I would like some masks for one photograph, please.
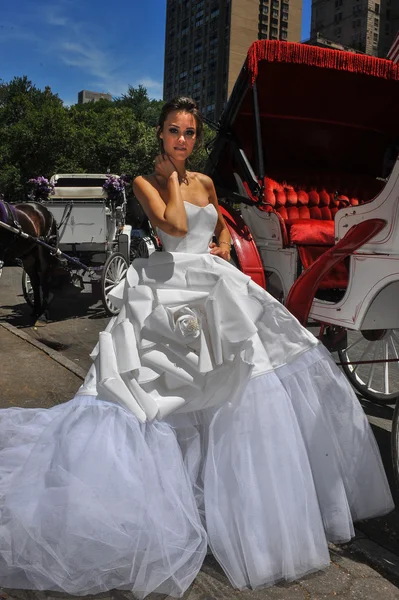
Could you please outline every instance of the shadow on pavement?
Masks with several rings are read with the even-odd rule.
[[[90,319],[98,319],[106,317],[105,311],[101,301],[86,291],[82,291],[76,288],[74,289],[69,288],[58,291],[54,296],[49,307],[48,320],[50,322],[63,321],[69,319],[84,317]],[[11,324],[17,327],[32,327],[31,307],[24,301],[22,303],[2,306],[6,314],[0,315],[0,320],[6,321]]]
[[[356,524],[357,529],[364,533],[370,538],[395,554],[399,555],[399,491],[394,477],[391,453],[391,439],[390,424],[393,414],[393,406],[380,405],[369,402],[362,399],[361,404],[367,416],[372,417],[388,421],[389,429],[370,423],[378,445],[396,507],[394,511],[387,515],[377,518],[360,522]]]

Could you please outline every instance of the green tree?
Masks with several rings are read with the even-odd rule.
[[[0,194],[10,201],[19,202],[26,200],[29,192],[28,179],[41,175],[48,177],[57,172],[127,173],[133,177],[153,171],[155,157],[159,151],[156,135],[156,126],[163,101],[151,100],[146,89],[142,85],[137,88],[129,86],[127,93],[114,101],[102,100],[81,105],[65,107],[59,97],[48,88],[43,91],[34,86],[28,77],[15,77],[8,83],[0,82]],[[189,169],[194,170],[203,170],[207,155],[202,147],[195,150],[190,160]],[[209,144],[214,134],[206,125],[204,132],[205,146]]]
[[[117,106],[123,106],[132,110],[137,120],[143,122],[149,127],[153,127],[157,126],[159,114],[164,103],[162,100],[158,100],[150,99],[147,91],[145,87],[140,85],[136,88],[129,86],[127,93],[118,98],[114,99]]]

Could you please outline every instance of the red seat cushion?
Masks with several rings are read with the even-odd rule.
[[[340,289],[346,289],[348,282],[348,267],[346,261],[336,264],[320,283],[319,288],[323,290]],[[305,246],[298,246],[298,251],[303,268],[306,269],[316,261],[326,250],[326,248],[321,246],[312,246],[309,245]]]
[[[289,237],[290,243],[296,245],[330,246],[333,246],[335,242],[334,235],[334,221],[327,220],[305,219],[291,219],[285,221]]]

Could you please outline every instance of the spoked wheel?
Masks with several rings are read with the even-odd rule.
[[[33,308],[34,304],[34,297],[33,290],[29,276],[26,272],[27,271],[23,270],[22,275],[22,289],[24,298],[28,305]]]
[[[396,484],[399,489],[399,401],[397,401],[395,407],[393,415],[392,423],[391,440],[391,453],[393,470],[395,478]]]
[[[109,316],[117,315],[120,309],[114,305],[109,297],[110,293],[114,288],[126,275],[128,264],[124,256],[120,252],[115,252],[109,256],[105,263],[101,278],[102,298],[105,310]]]
[[[346,348],[339,351],[339,357],[346,375],[356,390],[366,399],[383,404],[393,404],[399,396],[399,329],[386,329],[384,330],[348,331],[348,344]]]

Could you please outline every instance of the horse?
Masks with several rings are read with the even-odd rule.
[[[7,260],[7,264],[13,263],[17,259],[22,262],[24,268],[30,279],[33,292],[33,307],[32,316],[35,322],[44,317],[48,308],[50,293],[50,284],[51,276],[58,264],[58,260],[49,250],[42,247],[30,239],[24,238],[7,230],[0,226],[0,277],[3,265]],[[0,199],[0,221],[15,228],[56,248],[58,235],[57,224],[52,213],[43,205],[36,202],[24,203],[11,205]]]

